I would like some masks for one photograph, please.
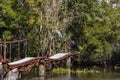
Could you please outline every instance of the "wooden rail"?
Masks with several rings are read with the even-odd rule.
[[[28,39],[21,39],[23,40],[18,40],[10,41],[6,41],[6,43],[13,43],[26,41]],[[0,42],[0,44],[4,44],[4,42]]]
[[[12,49],[12,43],[14,46],[14,42],[15,43],[19,44],[17,45],[18,51],[17,51],[19,55],[20,53],[20,43],[25,42],[23,41],[27,41],[27,39],[16,40],[12,41],[6,41],[4,38],[4,42],[0,42],[0,54],[2,55],[3,52],[3,60],[6,61],[6,57],[7,53],[9,53],[10,61],[11,59],[11,55],[12,51],[11,53]],[[9,52],[7,52],[8,44],[9,46]],[[25,48],[26,50],[24,51],[27,51],[27,45]]]

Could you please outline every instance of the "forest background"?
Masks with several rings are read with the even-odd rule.
[[[27,56],[43,56],[55,54],[59,52],[69,52],[78,53],[81,55],[78,59],[78,64],[87,65],[93,65],[91,64],[98,65],[120,65],[120,1],[118,0],[0,0],[0,42],[3,42],[3,35],[7,41],[26,39],[27,39],[27,53],[26,51]],[[25,43],[20,46],[21,48],[21,52],[25,52],[24,48],[22,48],[26,44]],[[15,51],[13,51],[12,54],[15,54]]]

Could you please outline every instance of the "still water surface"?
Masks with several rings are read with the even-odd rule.
[[[59,75],[61,74],[57,75],[53,75],[48,77],[42,77],[34,76],[31,72],[31,75],[23,77],[21,80],[120,80],[120,72],[114,71],[108,71],[110,72],[106,71],[108,72],[93,73],[86,73],[74,74],[68,75],[70,74],[65,74]]]

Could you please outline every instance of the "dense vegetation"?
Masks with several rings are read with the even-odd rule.
[[[49,55],[54,54],[58,52],[67,52],[72,51],[72,52],[76,51],[79,53],[80,51],[80,56],[79,61],[82,63],[95,63],[102,64],[107,65],[105,64],[110,64],[114,65],[119,64],[120,60],[120,1],[118,0],[0,0],[0,42],[3,41],[3,37],[4,35],[7,41],[11,40],[20,39],[24,39],[24,38],[28,40],[28,50],[27,54],[30,56],[43,55]]]

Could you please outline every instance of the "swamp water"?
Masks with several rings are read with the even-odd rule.
[[[69,74],[56,74],[46,77],[42,77],[36,76],[36,74],[31,73],[27,76],[21,77],[23,78],[19,80],[120,80],[120,71],[116,70],[113,71],[108,71],[97,73],[83,73]]]

